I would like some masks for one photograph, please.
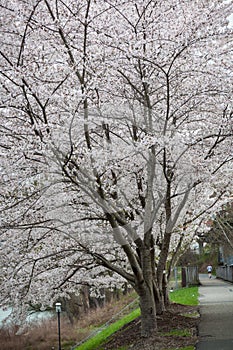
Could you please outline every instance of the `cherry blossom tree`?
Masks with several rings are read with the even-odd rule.
[[[156,328],[156,315],[165,309],[166,280],[164,272],[169,254],[176,251],[183,243],[191,240],[203,216],[210,214],[226,201],[232,192],[232,97],[232,33],[227,19],[232,12],[233,5],[222,1],[159,1],[110,0],[104,1],[48,0],[2,1],[1,8],[4,18],[1,30],[1,159],[1,291],[1,305],[11,305],[18,319],[23,320],[29,304],[40,304],[42,308],[52,304],[60,297],[68,298],[73,293],[78,293],[82,285],[88,285],[95,294],[104,287],[112,288],[121,286],[127,281],[139,295],[142,318],[142,336],[149,336]]]

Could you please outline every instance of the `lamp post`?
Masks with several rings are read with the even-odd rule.
[[[56,304],[56,311],[58,318],[58,350],[61,350],[61,339],[60,324],[60,318],[61,308],[61,304],[62,303],[58,302]]]

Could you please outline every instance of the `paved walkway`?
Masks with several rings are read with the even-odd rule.
[[[196,347],[197,350],[233,350],[233,284],[214,278],[209,279],[207,275],[200,275],[201,286],[199,288],[199,298],[201,319],[199,326],[199,341]]]

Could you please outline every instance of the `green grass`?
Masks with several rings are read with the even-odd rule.
[[[111,324],[107,327],[102,330],[91,338],[79,346],[74,349],[76,350],[93,350],[102,345],[106,340],[110,336],[126,324],[140,316],[140,309],[138,308],[119,320]],[[196,287],[183,288],[176,290],[169,295],[171,301],[177,303],[185,305],[198,305],[198,287],[194,286]],[[173,335],[188,336],[186,331],[181,334],[177,334],[177,330],[173,330],[166,335]],[[182,350],[192,350],[195,348],[191,346],[191,347],[182,348]],[[127,350],[127,347],[122,347],[117,350]]]
[[[183,288],[179,289],[172,292],[170,292],[169,296],[170,300],[176,303],[182,304],[185,305],[198,305],[198,288],[197,286],[193,286],[195,287]]]
[[[130,348],[128,346],[124,346],[116,349],[114,350],[127,350]],[[103,350],[105,349],[101,349],[99,350]]]
[[[81,345],[75,348],[75,350],[91,350],[102,344],[107,338],[118,330],[126,324],[127,324],[133,320],[140,316],[140,311],[138,307],[137,309],[133,311],[129,314],[125,316],[121,319],[111,324],[106,328],[101,331]],[[123,346],[122,350],[125,348]]]
[[[163,349],[164,350],[195,350],[195,347],[193,346],[189,346],[185,347],[179,348],[175,348]]]
[[[190,337],[191,335],[191,331],[188,329],[174,329],[169,332],[164,333],[160,333],[160,335],[165,336],[175,336],[186,337]]]

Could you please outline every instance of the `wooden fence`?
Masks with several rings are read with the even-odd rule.
[[[186,267],[175,267],[173,268],[169,282],[169,288],[173,289],[177,289],[183,287],[187,287],[193,285],[198,285],[200,284],[199,280],[198,267],[196,266],[188,266]]]

